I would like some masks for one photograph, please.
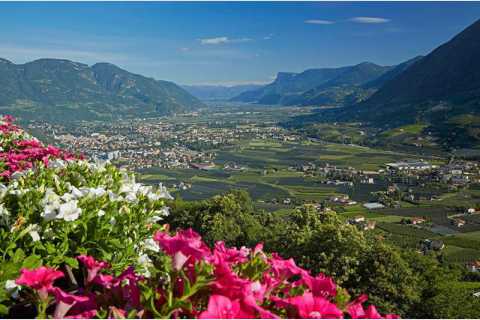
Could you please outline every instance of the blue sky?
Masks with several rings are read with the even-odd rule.
[[[480,3],[389,2],[349,3],[343,2],[331,3],[327,2],[289,3],[285,2],[201,3],[153,3],[103,2],[65,3],[52,2],[48,3],[0,3],[0,56],[16,63],[22,63],[44,57],[69,59],[90,64],[97,62],[111,62],[131,71],[156,78],[174,81],[181,84],[236,84],[258,82],[270,82],[278,71],[298,72],[308,68],[350,65],[366,61],[387,65],[395,64],[421,54],[425,54],[452,37],[480,17]]]

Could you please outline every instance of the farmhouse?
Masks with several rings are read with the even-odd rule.
[[[466,264],[467,269],[471,272],[479,272],[480,270],[480,262],[479,260],[475,260],[475,261],[470,262]]]
[[[462,219],[457,219],[459,218],[452,220],[452,224],[457,227],[463,227],[466,223],[466,221]]]

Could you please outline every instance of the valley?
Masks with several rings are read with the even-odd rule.
[[[304,205],[316,207],[318,211],[335,210],[346,222],[357,224],[362,228],[367,221],[375,233],[381,234],[398,246],[420,249],[424,240],[438,240],[447,245],[443,255],[448,261],[464,263],[480,258],[480,220],[475,212],[480,209],[480,169],[477,162],[457,156],[454,161],[451,155],[422,134],[423,125],[407,126],[379,134],[355,123],[319,125],[314,132],[282,126],[292,118],[313,113],[313,108],[274,107],[215,102],[201,111],[173,116],[113,122],[76,122],[62,125],[37,121],[29,122],[27,128],[36,135],[72,151],[80,151],[92,159],[109,160],[116,165],[137,171],[142,182],[153,185],[163,183],[176,198],[190,201],[205,200],[232,190],[247,190],[257,209],[284,214]],[[427,169],[395,170],[393,166],[401,160],[413,164],[420,161]],[[382,203],[381,209],[369,209],[367,203]],[[423,145],[414,144],[419,138]],[[466,213],[470,208],[475,214]]]

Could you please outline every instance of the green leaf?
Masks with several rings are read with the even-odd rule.
[[[40,267],[42,265],[42,261],[41,257],[36,255],[33,255],[28,257],[23,261],[22,268],[32,269]]]
[[[78,260],[74,258],[68,257],[64,257],[64,260],[66,264],[75,269],[78,269],[79,265]]]
[[[25,259],[25,255],[24,251],[20,248],[18,248],[15,252],[13,258],[13,262],[17,263],[21,262]]]

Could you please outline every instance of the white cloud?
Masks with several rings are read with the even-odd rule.
[[[350,21],[358,23],[371,24],[375,24],[386,23],[390,21],[390,19],[383,18],[379,17],[353,17],[355,18],[351,18]]]
[[[202,45],[214,45],[232,43],[239,43],[251,41],[253,40],[249,38],[241,38],[231,39],[225,36],[221,36],[223,37],[206,38],[200,39],[199,40]]]
[[[273,38],[274,34],[272,32],[271,34],[267,34],[269,35],[263,37],[263,40],[271,40]]]
[[[309,20],[305,20],[304,23],[309,24],[327,25],[330,25],[336,23],[333,21],[327,20],[315,19],[311,19]]]

